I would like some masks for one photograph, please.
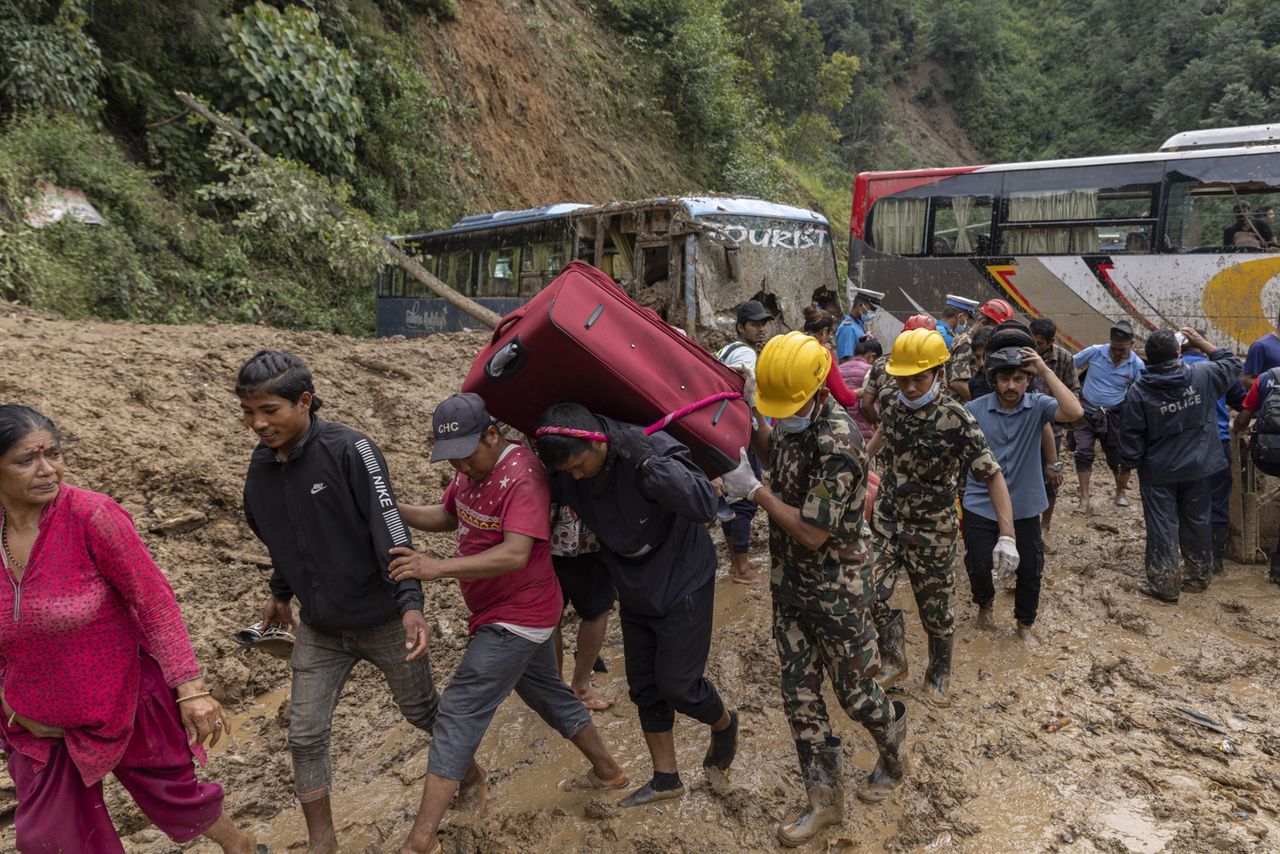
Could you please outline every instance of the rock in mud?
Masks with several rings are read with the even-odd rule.
[[[187,510],[167,519],[161,521],[151,528],[152,533],[163,535],[169,535],[187,533],[202,527],[208,522],[208,517],[203,512],[196,510]]]

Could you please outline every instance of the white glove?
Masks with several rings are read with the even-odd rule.
[[[756,476],[749,461],[746,449],[742,448],[740,452],[740,464],[734,469],[722,475],[721,480],[724,486],[725,496],[731,500],[737,500],[748,499],[762,484]]]
[[[1020,559],[1014,538],[1006,536],[1000,536],[993,550],[993,569],[997,576],[1001,576],[1007,573],[1015,572],[1019,564]]]
[[[757,382],[753,369],[743,364],[730,368],[744,377],[744,387],[742,392],[743,398],[751,408],[755,408],[756,398]]]

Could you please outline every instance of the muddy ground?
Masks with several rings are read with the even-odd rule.
[[[1243,852],[1280,850],[1280,589],[1266,582],[1265,567],[1232,565],[1207,591],[1168,607],[1136,595],[1142,556],[1141,509],[1136,505],[1091,519],[1062,512],[1050,537],[1037,645],[1026,646],[1013,635],[1012,597],[999,598],[999,630],[978,632],[961,571],[953,707],[932,709],[920,698],[925,646],[908,591],[900,584],[897,603],[908,610],[910,674],[897,694],[908,703],[911,771],[901,791],[883,806],[867,807],[850,797],[844,826],[807,847],[809,851]],[[368,432],[384,449],[400,496],[416,502],[438,498],[450,472],[426,462],[430,410],[458,384],[483,336],[465,334],[418,341],[360,341],[256,327],[165,327],[61,321],[7,306],[0,313],[0,399],[33,404],[62,423],[69,446],[68,481],[112,494],[129,510],[177,593],[213,692],[237,714],[235,736],[213,754],[206,774],[228,785],[227,809],[277,851],[300,850],[306,834],[292,795],[287,749],[287,665],[238,649],[228,635],[256,618],[266,592],[265,554],[240,516],[242,478],[253,443],[229,391],[238,364],[262,346],[292,349],[311,362],[327,415]],[[582,766],[581,758],[514,698],[503,706],[480,751],[494,784],[485,816],[450,815],[443,832],[445,851],[607,850],[661,852],[774,850],[774,827],[804,800],[793,749],[780,707],[767,589],[739,587],[721,578],[709,674],[742,717],[743,745],[727,786],[713,792],[699,768],[706,732],[687,721],[677,725],[677,742],[689,792],[682,800],[624,813],[611,800],[558,793],[554,784]],[[427,740],[400,720],[375,670],[358,665],[334,720],[335,807],[344,851],[391,852],[408,829],[425,769]],[[595,719],[637,782],[650,770],[622,677],[622,650],[615,624],[603,651],[611,671],[596,682],[620,702]],[[427,591],[436,631],[430,659],[443,687],[465,644],[465,613],[455,586],[437,582]],[[109,801],[130,852],[178,851],[112,785]],[[864,732],[837,711],[834,728],[846,741],[850,787],[874,764],[873,745]],[[1217,720],[1227,735],[1188,722],[1173,707],[1187,707]],[[444,555],[449,538],[419,538],[420,547]],[[12,809],[12,787],[0,773],[0,809]],[[3,826],[0,849],[13,849],[12,827]]]

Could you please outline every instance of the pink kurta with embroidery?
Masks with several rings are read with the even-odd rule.
[[[170,688],[201,675],[174,592],[139,537],[128,513],[108,496],[65,485],[40,517],[39,531],[20,583],[5,562],[5,579],[0,584],[0,669],[5,699],[20,716],[65,730],[65,746],[87,785],[99,781],[117,765],[132,734],[139,695],[139,647],[156,659]],[[9,745],[42,766],[47,762],[53,742],[0,722]]]

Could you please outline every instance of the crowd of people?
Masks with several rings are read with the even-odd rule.
[[[628,791],[618,803],[630,808],[681,796],[686,791],[673,739],[677,713],[706,726],[705,774],[724,774],[739,752],[739,716],[708,677],[717,556],[708,525],[721,518],[733,582],[769,584],[782,699],[809,805],[776,829],[782,845],[798,846],[844,818],[844,746],[833,734],[824,689],[871,735],[879,757],[855,793],[869,804],[887,799],[907,774],[908,706],[884,690],[908,675],[904,612],[891,606],[898,575],[906,573],[929,646],[924,694],[932,704],[949,703],[959,545],[979,627],[993,627],[997,577],[1012,577],[1017,636],[1033,643],[1045,551],[1066,445],[1074,455],[1081,513],[1089,513],[1095,448],[1100,444],[1115,479],[1114,504],[1125,508],[1130,473],[1136,471],[1147,536],[1143,594],[1168,603],[1206,587],[1221,569],[1232,480],[1230,436],[1252,429],[1260,468],[1280,446],[1280,326],[1251,347],[1245,362],[1192,328],[1151,330],[1140,359],[1128,321],[1113,324],[1109,340],[1069,354],[1048,317],[1022,325],[1007,302],[948,296],[942,320],[917,314],[887,348],[865,331],[884,295],[859,289],[852,312],[840,320],[812,306],[801,329],[768,337],[772,317],[758,301],[737,308],[737,338],[717,354],[741,373],[754,427],[735,468],[712,480],[677,440],[563,400],[546,409],[533,436],[513,435],[475,394],[453,394],[433,412],[431,458],[455,471],[438,504],[398,502],[383,454],[371,437],[321,417],[313,376],[297,355],[263,350],[244,363],[234,385],[246,425],[257,438],[244,485],[245,518],[270,553],[273,569],[257,630],[293,636],[288,749],[311,852],[336,851],[329,732],[344,684],[358,660],[377,666],[404,718],[431,737],[421,803],[402,852],[440,852],[439,826],[448,809],[482,810],[489,779],[476,754],[497,708],[512,692],[583,755],[586,768],[560,784],[563,791]],[[0,585],[3,703],[0,738],[19,797],[15,823],[18,850],[123,851],[102,803],[102,778],[114,773],[150,820],[180,844],[203,834],[230,853],[264,850],[222,812],[222,787],[196,779],[192,764],[230,725],[202,678],[175,597],[123,509],[106,496],[65,484],[60,432],[49,418],[21,405],[0,406],[0,528],[8,585]],[[614,604],[620,621],[627,684],[652,769],[636,786],[590,714],[613,704],[590,684]],[[430,666],[427,582],[455,578],[470,616],[467,651],[440,692]],[[562,614],[571,605],[581,618],[571,679],[563,681]],[[441,560],[414,549],[410,530],[453,534],[453,556]],[[751,567],[751,523],[760,510],[768,518],[769,571]],[[1271,558],[1270,579],[1280,585],[1280,545]],[[865,513],[868,483],[879,478],[872,512]]]

